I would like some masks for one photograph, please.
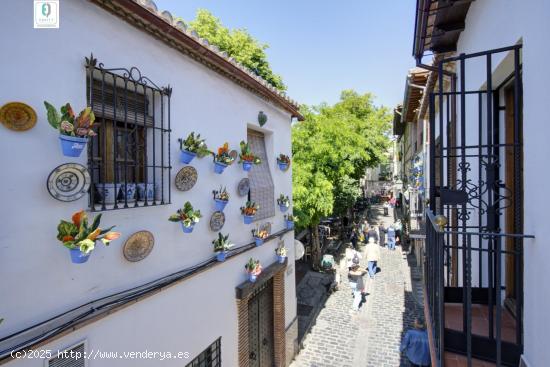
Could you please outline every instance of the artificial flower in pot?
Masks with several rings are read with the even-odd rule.
[[[278,197],[277,202],[281,211],[282,212],[286,212],[290,206],[290,201],[289,197],[282,194],[280,194],[279,199]]]
[[[92,129],[95,117],[91,107],[87,107],[76,116],[69,102],[60,108],[61,113],[52,105],[44,100],[44,104],[47,110],[47,117],[48,121],[52,127],[59,131],[59,137],[62,151],[65,156],[72,157],[79,157],[85,147],[89,137],[97,135]]]
[[[284,263],[287,256],[287,250],[285,246],[284,248],[284,244],[280,244],[275,250],[278,260],[279,263]]]
[[[214,154],[214,169],[215,173],[219,174],[223,173],[223,172],[228,165],[232,164],[235,158],[230,155],[228,143],[226,141],[222,147],[218,148],[217,154]]]
[[[225,237],[222,233],[218,233],[218,238],[212,241],[212,243],[214,246],[214,251],[216,254],[217,261],[222,262],[226,259],[227,253],[230,248],[234,246],[234,245],[230,243],[229,239],[229,235],[225,235]]]
[[[252,223],[253,219],[256,214],[259,207],[256,203],[248,200],[244,206],[240,208],[243,218],[244,224],[248,224]]]
[[[220,189],[218,190],[213,190],[213,193],[215,205],[217,211],[223,211],[228,202],[230,197],[228,191],[227,193],[226,187],[220,187]]]
[[[294,228],[294,217],[292,213],[288,213],[290,214],[285,214],[284,216],[286,227],[289,230]]]
[[[261,246],[264,242],[264,241],[269,235],[268,231],[264,229],[262,229],[256,228],[251,231],[255,242],[256,246]]]
[[[199,222],[199,221],[202,216],[199,209],[195,211],[191,203],[188,200],[184,205],[184,209],[178,209],[176,214],[174,214],[169,217],[169,221],[176,222],[180,222],[184,233],[191,233],[193,230],[195,224]]]
[[[281,171],[286,171],[290,165],[290,158],[289,156],[284,154],[280,154],[277,158],[277,163]]]
[[[252,153],[248,143],[241,141],[240,144],[241,152],[239,156],[240,160],[239,159],[239,163],[242,163],[242,166],[244,171],[250,171],[253,165],[256,165],[261,163],[261,159]]]
[[[180,161],[186,164],[190,163],[195,157],[201,158],[211,153],[208,148],[205,142],[205,139],[201,139],[200,134],[196,134],[196,136],[194,132],[191,132],[186,139],[178,139],[180,146]]]
[[[120,237],[120,232],[110,232],[114,226],[104,230],[99,227],[101,218],[101,214],[96,215],[90,227],[88,220],[87,213],[83,210],[73,214],[72,218],[72,222],[61,220],[57,228],[58,232],[57,239],[66,247],[70,250],[71,259],[73,263],[83,263],[87,261],[91,253],[94,250],[96,241],[102,241],[104,245],[108,245],[111,241]]]
[[[262,268],[259,260],[254,260],[251,257],[245,266],[245,270],[248,276],[248,278],[250,282],[254,282],[257,280],[257,276],[261,274]]]

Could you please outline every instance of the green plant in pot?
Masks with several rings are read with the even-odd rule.
[[[65,156],[74,157],[79,157],[81,153],[86,145],[88,138],[97,135],[92,129],[95,120],[95,116],[91,107],[87,107],[76,116],[70,104],[67,103],[61,107],[59,111],[52,105],[48,101],[43,101],[47,111],[47,118],[50,125],[60,133],[59,137],[62,151]]]
[[[285,214],[284,217],[286,226],[289,230],[294,228],[294,223],[295,219],[292,213],[288,213],[290,214]]]
[[[98,214],[89,226],[87,213],[83,210],[73,214],[71,221],[61,220],[57,228],[58,232],[57,238],[64,246],[70,250],[71,259],[73,263],[83,263],[87,261],[91,253],[94,250],[96,241],[102,241],[103,245],[108,245],[111,241],[120,237],[120,232],[110,232],[115,227],[112,226],[107,229],[103,229],[99,227],[102,214]]]
[[[249,281],[251,282],[255,282],[257,278],[257,276],[261,274],[262,270],[262,268],[259,260],[255,260],[251,257],[248,262],[247,262],[245,266],[245,270],[248,276]]]
[[[245,171],[249,171],[252,167],[252,165],[256,165],[261,163],[261,159],[254,154],[251,150],[249,144],[241,140],[240,144],[241,152],[239,156],[240,160],[239,159],[239,163],[242,163],[244,172]]]
[[[178,209],[176,214],[174,214],[169,217],[169,221],[176,222],[180,222],[184,233],[191,233],[193,230],[195,224],[199,222],[199,221],[202,216],[199,210],[195,210],[192,205],[188,200],[182,209]]]
[[[290,201],[289,197],[282,194],[280,194],[279,199],[278,197],[277,202],[282,212],[286,212],[290,206]]]
[[[191,132],[186,139],[178,139],[180,146],[180,161],[183,163],[188,164],[197,156],[201,158],[211,153],[208,148],[205,142],[205,139],[201,139],[200,134],[196,134],[196,136],[194,132]]]
[[[257,212],[260,206],[256,204],[257,203],[251,201],[247,201],[245,205],[246,206],[241,207],[240,209],[243,216],[243,220],[245,224],[249,224],[252,223],[253,219]]]
[[[230,196],[228,192],[227,191],[226,187],[220,187],[220,189],[218,190],[213,190],[213,195],[215,203],[216,209],[218,211],[223,211],[229,200]]]
[[[280,263],[284,263],[287,256],[287,250],[285,246],[284,248],[284,242],[280,242],[282,243],[275,249],[275,252],[278,258],[278,262]]]
[[[214,246],[214,252],[216,253],[216,257],[218,261],[222,262],[226,259],[227,253],[234,245],[230,243],[229,239],[229,235],[225,235],[225,237],[222,233],[218,233],[218,238],[212,241],[212,243]]]
[[[219,147],[217,151],[217,154],[213,154],[214,158],[214,169],[215,173],[220,174],[224,171],[227,166],[232,164],[235,159],[230,153],[229,149],[229,145],[226,141],[223,146]]]

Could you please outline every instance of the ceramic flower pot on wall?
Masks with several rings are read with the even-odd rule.
[[[214,162],[214,172],[218,174],[222,174],[227,166],[228,165],[218,162]]]
[[[74,249],[69,249],[72,263],[79,264],[87,262],[89,258],[91,253],[86,254],[81,251],[79,247]]]
[[[62,151],[64,156],[71,157],[79,157],[84,149],[88,140],[85,136],[84,138],[65,135],[59,135],[60,142]]]
[[[224,209],[228,202],[223,200],[215,199],[215,205],[216,211],[221,211],[222,213]]]
[[[181,150],[180,153],[180,159],[181,163],[187,164],[189,163],[196,157],[196,153],[191,152],[186,150]]]
[[[192,233],[192,232],[194,228],[194,224],[189,226],[184,225],[184,223],[182,222],[180,222],[182,227],[183,232],[186,233]]]

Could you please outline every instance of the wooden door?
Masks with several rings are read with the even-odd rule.
[[[249,367],[269,367],[273,366],[274,360],[273,325],[274,321],[273,310],[273,287],[271,279],[250,299],[248,304],[249,314]]]

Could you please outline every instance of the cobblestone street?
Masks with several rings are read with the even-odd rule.
[[[374,280],[367,280],[367,301],[356,314],[351,310],[352,296],[347,280],[347,272],[343,263],[339,268],[341,283],[338,290],[330,295],[310,331],[305,337],[302,343],[303,348],[290,366],[294,367],[354,367],[358,366],[385,367],[408,366],[408,362],[402,359],[399,350],[399,345],[405,331],[411,327],[416,313],[421,312],[421,287],[411,280],[415,278],[406,256],[399,247],[394,251],[390,251],[384,247],[381,251],[381,258],[378,265],[379,272]],[[382,207],[374,206],[372,212],[376,222],[382,222],[386,227],[393,222],[393,216],[382,216]],[[361,266],[366,267],[366,261],[362,260]]]

